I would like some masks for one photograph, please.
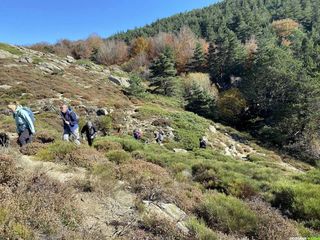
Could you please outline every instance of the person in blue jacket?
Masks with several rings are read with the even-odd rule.
[[[77,114],[68,107],[68,105],[64,104],[60,106],[61,113],[61,117],[63,121],[63,139],[64,141],[68,141],[72,140],[73,141],[78,145],[80,145],[79,123],[79,120]]]
[[[18,134],[18,142],[20,146],[21,147],[22,147],[27,144],[32,142],[32,137],[35,133],[34,118],[32,111],[28,108],[27,107],[23,107],[17,103],[11,103],[8,105],[8,109],[12,111],[13,115],[13,117],[15,120],[16,126],[16,130]]]

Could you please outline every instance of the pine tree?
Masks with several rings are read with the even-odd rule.
[[[143,86],[141,78],[137,75],[132,75],[130,79],[130,85],[127,89],[127,93],[132,96],[139,97],[143,97],[145,93],[145,87]]]
[[[204,72],[206,69],[206,56],[204,51],[200,43],[197,43],[194,52],[194,54],[188,65],[188,71],[191,72]]]
[[[154,87],[153,92],[156,92],[161,93],[165,95],[171,96],[175,94],[176,92],[177,83],[177,79],[176,77],[177,71],[175,67],[173,52],[171,48],[166,48],[163,53],[160,54],[159,58],[158,58],[154,61],[150,67],[151,75],[151,82],[150,87]]]
[[[211,43],[209,47],[209,58],[208,56],[209,71],[212,81],[221,89],[225,89],[230,87],[230,75],[239,75],[243,68],[243,63],[245,55],[244,49],[241,45],[235,34],[231,30],[226,30],[225,34],[221,32],[215,44]]]
[[[186,94],[185,98],[187,102],[186,107],[185,105],[186,110],[193,112],[205,117],[212,117],[212,110],[214,101],[212,97],[205,91],[202,90],[198,85],[194,84],[189,92],[187,93]]]

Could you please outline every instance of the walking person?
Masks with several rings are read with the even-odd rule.
[[[13,112],[13,117],[15,120],[16,126],[16,130],[18,134],[18,144],[22,147],[32,142],[32,138],[35,133],[35,128],[34,124],[35,120],[34,115],[30,108],[26,107],[23,107],[17,103],[11,103],[8,105],[8,109]]]
[[[163,130],[159,130],[161,131],[157,131],[153,134],[155,134],[155,138],[156,142],[160,145],[162,145],[162,143],[164,139],[165,133],[164,134]]]
[[[66,141],[73,141],[75,144],[80,145],[79,123],[79,119],[77,115],[68,105],[64,104],[60,107],[61,114],[60,112],[60,114],[63,121],[63,140]]]
[[[87,142],[88,140],[88,145],[91,146],[93,145],[93,142],[96,136],[97,132],[96,128],[93,125],[91,121],[88,121],[84,127],[83,127],[81,131],[81,135],[85,134],[86,136]]]

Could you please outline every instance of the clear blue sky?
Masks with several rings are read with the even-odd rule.
[[[0,42],[15,44],[25,45],[43,41],[53,43],[62,38],[67,38],[72,40],[83,39],[94,32],[104,38],[120,31],[142,26],[152,22],[160,18],[167,17],[177,13],[207,6],[216,2],[216,0],[0,0]]]

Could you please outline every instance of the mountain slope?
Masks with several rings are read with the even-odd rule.
[[[45,54],[14,46],[7,46],[0,57],[0,88],[1,100],[0,130],[12,136],[12,147],[8,150],[1,150],[0,195],[0,236],[4,238],[42,239],[237,239],[244,237],[259,239],[287,239],[292,236],[315,235],[319,228],[318,219],[320,212],[318,170],[306,164],[262,147],[251,136],[185,111],[178,98],[149,94],[142,98],[127,97],[119,84],[125,82],[127,74],[116,67],[109,68],[87,61],[61,58],[51,54]],[[81,126],[86,119],[94,120],[100,131],[93,149],[84,144],[80,147],[60,141],[61,121],[57,115],[56,110],[62,101],[68,101],[81,118]],[[36,142],[19,152],[14,143],[15,131],[13,119],[6,110],[6,103],[17,101],[36,110],[37,128]],[[167,134],[163,146],[155,144],[153,133],[160,128]],[[135,128],[141,128],[144,134],[142,142],[134,140],[131,135]],[[207,149],[198,149],[198,138],[207,136],[209,145]],[[10,55],[7,48],[14,49]]]

